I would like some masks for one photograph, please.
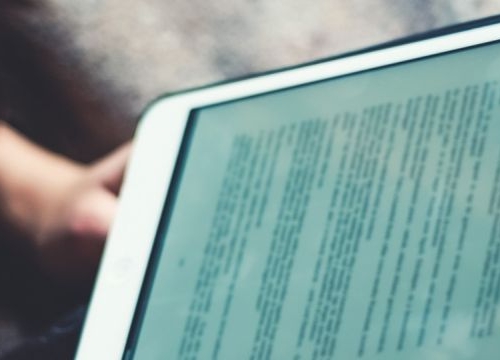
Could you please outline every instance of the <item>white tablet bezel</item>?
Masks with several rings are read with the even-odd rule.
[[[191,110],[205,106],[349,74],[500,40],[500,24],[490,24],[449,34],[353,55],[293,69],[189,92],[161,99],[154,103],[144,115],[139,127],[134,146],[134,150],[124,181],[118,214],[109,236],[76,356],[77,360],[98,359],[123,359],[127,340],[165,201],[185,129]]]

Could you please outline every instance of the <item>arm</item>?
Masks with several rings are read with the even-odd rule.
[[[102,160],[90,165],[79,164],[43,149],[31,143],[19,133],[0,122],[0,221],[10,236],[13,246],[19,246],[32,252],[43,269],[59,280],[70,282],[90,281],[97,266],[105,238],[115,212],[117,196],[130,146],[124,146]]]

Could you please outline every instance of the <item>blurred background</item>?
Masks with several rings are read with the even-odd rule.
[[[148,103],[161,94],[314,60],[442,27],[494,15],[500,12],[500,2],[496,0],[317,0],[223,0],[219,1],[191,0],[0,0],[0,118],[8,121],[40,144],[78,160],[87,162],[97,158],[132,136],[140,113]],[[10,270],[1,269],[0,294],[4,300],[0,301],[0,354],[47,324],[75,303],[62,293],[48,296],[46,287],[29,285],[30,279],[20,279],[13,267],[20,265],[13,259],[1,263]]]
[[[313,60],[445,26],[492,15],[500,12],[500,2],[493,0],[321,0],[312,2],[307,0],[226,0],[218,1],[190,0],[0,0],[0,67],[0,116],[15,119],[19,127],[48,146],[82,160],[90,160],[105,152],[132,134],[137,119],[145,105],[160,94]],[[26,115],[28,108],[37,109]],[[48,131],[56,127],[57,132]]]

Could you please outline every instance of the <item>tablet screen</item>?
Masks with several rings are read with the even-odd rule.
[[[493,359],[500,355],[500,44],[491,44],[199,109],[192,113],[158,235],[153,256],[132,331],[129,356],[134,359]]]

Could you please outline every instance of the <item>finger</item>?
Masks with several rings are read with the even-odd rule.
[[[66,264],[63,268],[73,269],[69,277],[76,277],[80,279],[92,279],[98,265],[106,239],[115,215],[117,207],[117,200],[115,196],[105,189],[100,188],[96,188],[81,197],[73,210],[69,225],[69,237],[74,240],[67,243],[73,245],[65,251],[65,254],[58,257],[72,259],[72,264]]]
[[[115,215],[117,206],[117,201],[116,196],[106,190],[101,188],[97,188],[81,197],[76,205],[72,215],[71,224],[72,234],[85,238],[102,239],[103,241],[106,237]]]
[[[116,195],[119,193],[127,161],[129,157],[132,147],[132,142],[127,142],[114,151],[113,152],[97,162],[92,166],[92,170],[93,177],[107,189]]]

